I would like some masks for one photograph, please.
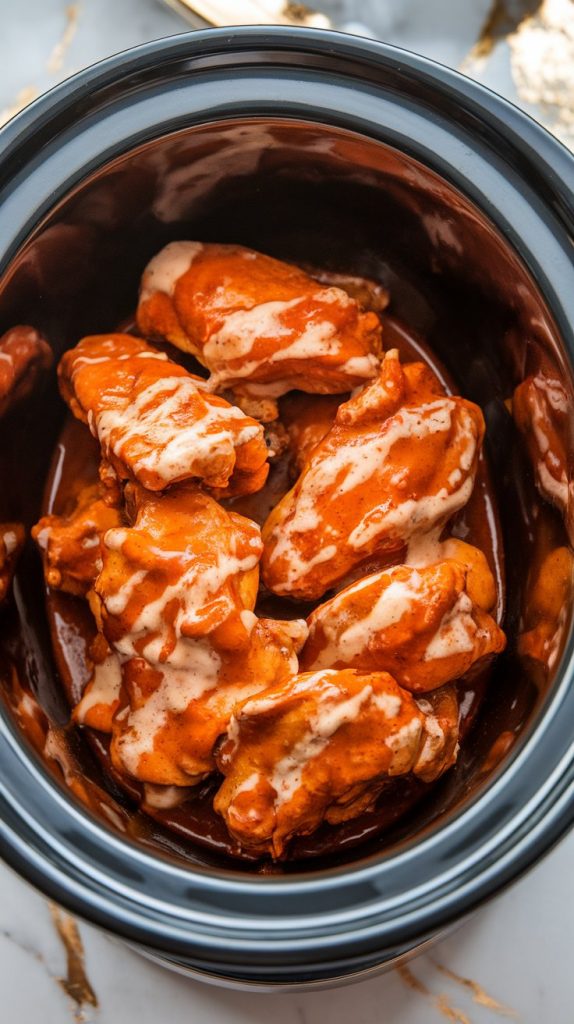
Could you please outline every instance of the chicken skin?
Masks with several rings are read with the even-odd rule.
[[[325,287],[296,267],[240,246],[174,241],[153,258],[143,274],[137,317],[139,331],[148,338],[168,340],[183,350],[194,354],[210,371],[209,385],[212,390],[233,388],[235,394],[259,402],[258,417],[268,420],[277,416],[276,398],[295,388],[314,393],[343,393],[372,378],[377,373],[381,344],[381,325],[375,312],[363,312],[355,300],[340,287]]]
[[[212,750],[237,700],[297,671],[296,653],[306,636],[305,622],[283,623],[257,619],[253,612],[258,586],[258,563],[262,548],[259,529],[252,521],[222,508],[214,499],[191,484],[159,496],[131,484],[127,493],[127,512],[134,526],[107,531],[104,540],[103,568],[95,582],[93,605],[104,636],[123,662],[120,704],[113,721],[112,757],[116,767],[145,782],[163,785],[191,785],[214,768]]]
[[[121,525],[122,520],[119,510],[108,506],[101,497],[99,485],[86,485],[79,493],[75,509],[68,515],[45,515],[32,529],[32,537],[43,552],[45,581],[49,587],[78,596],[86,596],[92,587],[102,567],[101,545],[103,536],[107,530]]]
[[[401,364],[395,349],[385,356],[378,379],[339,407],[333,427],[313,450],[294,488],[276,506],[263,527],[262,576],[267,587],[276,594],[311,600],[318,598],[373,555],[384,554],[398,560],[410,541],[440,528],[470,499],[484,430],[483,414],[475,404],[458,397],[446,396],[434,374],[422,363]]]
[[[23,325],[8,330],[0,339],[0,417],[6,414],[13,406],[32,392],[41,373],[51,366],[53,358],[51,348],[40,332],[29,326]]]
[[[216,760],[225,778],[213,805],[224,818],[229,830],[244,847],[270,853],[275,858],[281,858],[291,837],[312,833],[324,820],[335,825],[371,808],[384,785],[395,776],[417,773],[421,757],[421,770],[427,778],[436,777],[432,772],[427,717],[435,735],[436,756],[442,767],[445,757],[436,740],[440,725],[433,714],[425,715],[412,697],[385,672],[363,673],[348,669],[305,673],[243,702],[236,711]]]
[[[301,669],[307,672],[320,669],[352,667],[363,672],[385,671],[391,674],[401,686],[413,692],[433,690],[452,680],[459,678],[504,648],[505,636],[488,613],[472,601],[467,589],[467,569],[455,560],[445,560],[426,567],[415,568],[405,565],[398,565],[357,581],[317,608],[308,619],[309,637],[301,656]]]
[[[6,599],[11,585],[18,558],[24,545],[25,537],[24,527],[21,523],[13,522],[0,523],[0,604]]]
[[[120,479],[136,480],[151,491],[159,491],[179,482],[197,479],[218,494],[246,494],[257,490],[264,484],[268,471],[267,453],[262,426],[219,397],[206,392],[205,383],[138,338],[126,334],[89,336],[63,355],[59,368],[60,391],[76,417],[87,424],[100,443],[104,459]]]
[[[513,417],[524,438],[533,467],[538,490],[544,498],[559,509],[563,516],[570,538],[574,541],[574,493],[568,467],[569,429],[569,399],[563,383],[546,373],[541,372],[528,378],[515,390],[512,402]]]
[[[540,565],[528,595],[528,603],[525,615],[525,631],[521,633],[518,639],[518,650],[520,655],[527,658],[545,673],[554,667],[560,655],[568,621],[568,611],[570,606],[574,581],[574,555],[568,547],[560,546],[549,552]]]

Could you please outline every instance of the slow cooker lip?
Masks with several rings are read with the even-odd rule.
[[[370,40],[357,40],[337,34],[315,31],[261,28],[202,32],[156,41],[112,58],[82,73],[39,100],[2,130],[0,138],[5,144],[0,170],[11,150],[40,123],[46,123],[65,108],[69,109],[95,85],[102,88],[139,71],[153,67],[159,54],[167,59],[190,56],[190,52],[215,52],[225,39],[229,44],[229,51],[266,49],[292,51],[304,49],[308,54],[343,53],[353,57],[402,63],[410,72],[423,73],[440,85],[472,99],[480,108],[485,119],[503,122],[509,116],[520,125],[525,147],[556,157],[573,178],[573,161],[568,152],[523,114],[483,88],[427,60]],[[99,907],[66,884],[66,876],[60,874],[60,884],[55,886],[54,877],[20,847],[8,823],[9,813],[4,803],[6,820],[3,844],[6,859],[81,915],[98,919],[112,929],[151,944],[159,942],[176,950],[190,945],[168,927],[168,921],[163,918],[159,928],[141,914],[130,922],[129,915],[119,913],[112,888],[98,895]],[[182,874],[188,883],[192,878],[199,886],[224,892],[231,888],[254,894],[281,892],[294,896],[298,891],[306,892],[337,888],[343,882],[357,885],[389,869],[389,858],[384,856],[368,866],[335,869],[323,878],[294,876],[284,879],[247,879],[243,874],[221,880],[206,872],[198,873],[170,867],[171,876]],[[571,746],[565,750],[569,770],[562,773],[561,801],[554,804],[554,814],[548,811],[537,831],[533,830],[527,848],[516,854],[510,868],[511,878],[524,869],[569,827],[573,808]],[[511,762],[492,785],[444,828],[438,830],[443,836],[490,794],[502,792],[513,765],[524,755],[525,749],[538,746],[554,707],[554,716],[568,688],[573,644],[571,637],[556,678],[554,696],[537,728],[518,745]],[[455,908],[450,900],[433,906],[432,922],[428,910],[424,917],[424,929],[437,927],[467,911],[479,899],[491,894],[508,880],[509,867],[506,863],[506,873],[486,883],[486,893],[477,886],[463,898],[461,889]],[[100,832],[106,841],[111,841],[105,829],[91,823],[85,813],[74,810],[74,826],[83,820],[86,829]],[[417,920],[403,921],[402,937],[420,935],[423,919],[419,914]],[[4,751],[18,757],[28,773],[34,772],[32,763],[23,749],[16,750],[10,741]],[[425,848],[423,839],[396,857],[404,862]],[[129,856],[140,863],[147,859],[157,868],[158,860],[133,849]],[[568,215],[572,218],[572,197],[558,187],[557,201],[569,204]],[[567,332],[565,338],[572,359],[574,355],[571,334]],[[568,810],[559,821],[558,809]],[[367,929],[362,929],[362,940],[366,941]],[[282,928],[286,927],[287,918],[281,918]],[[197,925],[197,918],[186,924]],[[57,794],[53,782],[53,800]],[[60,794],[62,806],[67,803]]]

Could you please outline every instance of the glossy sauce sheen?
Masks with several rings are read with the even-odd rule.
[[[290,860],[320,857],[354,846],[375,836],[397,820],[429,791],[429,787],[415,779],[397,779],[387,786],[373,810],[338,826],[323,825],[312,836],[295,839],[290,850]],[[56,662],[69,703],[77,703],[90,676],[88,645],[95,633],[94,623],[85,601],[57,591],[47,593],[47,610]],[[86,427],[75,420],[67,419],[54,456],[46,491],[43,512],[61,514],[73,508],[76,495],[84,485],[97,480],[99,448]],[[240,850],[211,805],[219,780],[213,779],[198,788],[197,796],[176,807],[145,810],[184,841],[183,853],[188,842],[249,863],[260,860],[259,855]],[[484,550],[495,577],[498,597],[495,617],[500,623],[504,609],[504,563],[495,498],[485,458],[481,454],[474,490],[470,500],[453,521],[451,533]],[[292,484],[289,456],[282,456],[272,466],[267,483],[259,493],[229,500],[224,504],[262,524],[272,508]],[[395,318],[383,313],[384,349],[398,347],[402,361],[423,360],[433,369],[448,391],[456,391],[455,386],[422,341]],[[142,788],[137,782],[120,775],[112,768],[109,755],[109,737],[86,728],[84,732],[106,773],[131,801],[141,802]],[[490,674],[487,668],[470,682],[459,684],[461,712],[460,735],[463,740],[475,718]],[[286,619],[308,615],[314,604],[294,602],[262,592],[255,610],[260,614]],[[359,575],[363,576],[381,567],[380,559],[363,563]],[[265,864],[260,867],[264,871],[289,869]]]

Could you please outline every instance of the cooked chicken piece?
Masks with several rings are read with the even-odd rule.
[[[470,499],[485,426],[480,408],[462,398],[447,396],[431,371],[423,363],[400,364],[396,350],[386,355],[379,378],[339,408],[333,428],[311,452],[296,485],[278,504],[263,527],[262,577],[268,588],[278,594],[314,600],[374,554],[392,555],[397,561],[409,542],[440,527]]]
[[[75,509],[68,515],[46,515],[32,529],[32,537],[43,552],[45,580],[48,586],[74,595],[86,596],[102,567],[101,541],[107,530],[121,525],[121,513],[115,508],[108,507],[102,498],[98,484],[90,484],[82,488],[78,495]]]
[[[465,590],[472,602],[481,609],[487,612],[492,611],[497,601],[497,590],[495,580],[484,552],[478,548],[455,537],[450,537],[436,546],[436,561],[446,559],[453,560],[461,564],[466,571]]]
[[[89,336],[63,355],[59,368],[60,389],[64,398],[77,418],[86,423],[101,445],[103,457],[121,479],[135,479],[151,491],[159,491],[175,483],[197,478],[217,493],[241,494],[259,490],[268,474],[267,452],[262,426],[219,397],[205,392],[205,382],[137,338],[125,334]]]
[[[363,673],[347,669],[304,673],[243,702],[236,711],[217,757],[219,768],[226,777],[215,798],[214,807],[225,819],[228,829],[242,845],[281,858],[291,837],[312,833],[324,820],[332,824],[350,819],[372,807],[383,786],[392,778],[415,771],[422,756],[422,773],[431,777],[431,756],[425,728],[426,715],[387,672]],[[431,734],[440,728],[432,715]],[[438,752],[441,763],[444,759],[444,745]]]
[[[529,594],[525,617],[526,630],[518,637],[518,650],[521,655],[533,660],[546,672],[554,667],[561,652],[567,626],[574,582],[574,555],[570,549],[564,546],[550,551],[541,564]]]
[[[416,700],[418,708],[425,714],[424,740],[413,773],[424,782],[429,783],[434,781],[456,762],[459,748],[459,704],[455,687],[447,685],[431,692]]]
[[[200,782],[215,769],[214,751],[218,738],[225,733],[237,703],[271,686],[290,678],[297,672],[297,652],[306,634],[304,622],[277,622],[260,618],[255,622],[244,648],[234,651],[218,650],[207,639],[182,641],[165,663],[153,666],[141,658],[131,658],[123,667],[122,703],[113,723],[112,758],[116,767],[142,781],[163,786],[191,786]]]
[[[328,668],[354,668],[364,672],[385,671],[390,673],[400,685],[414,692],[433,690],[448,682],[459,678],[504,648],[506,638],[491,616],[472,600],[467,591],[467,570],[456,561],[446,560],[421,568],[399,565],[357,581],[317,608],[308,619],[309,637],[301,656],[301,668],[306,671]]]
[[[376,375],[381,347],[381,325],[375,312],[363,312],[349,294],[338,287],[324,287],[300,269],[241,246],[188,242],[173,242],[152,259],[143,274],[137,318],[139,330],[148,338],[166,339],[183,350],[193,353],[210,371],[210,389],[233,388],[236,394],[268,404],[259,408],[259,415],[269,419],[277,415],[275,399],[295,388],[314,393],[344,393]]]
[[[27,397],[32,391],[40,374],[52,364],[52,352],[48,343],[37,330],[25,325],[15,327],[7,331],[0,339],[0,417],[4,415],[10,408],[23,398]]]
[[[529,377],[515,390],[512,402],[513,415],[518,428],[524,436],[528,452],[533,466],[537,487],[543,497],[558,508],[563,515],[570,538],[574,542],[574,486],[569,474],[568,457],[570,429],[569,418],[569,399],[563,382],[540,371],[537,375]]]
[[[237,700],[297,671],[296,653],[306,637],[305,622],[283,623],[257,619],[253,612],[258,587],[258,563],[262,548],[259,529],[252,521],[222,508],[215,500],[191,484],[158,496],[132,484],[127,490],[127,510],[134,526],[107,531],[104,541],[103,568],[94,586],[96,617],[110,645],[123,661],[120,710],[114,715],[112,753],[116,767],[146,782],[164,785],[191,785],[215,767],[211,751]]]
[[[253,610],[258,588],[258,564],[262,548],[259,528],[250,520],[224,509],[212,498],[192,484],[159,495],[136,486],[127,493],[127,509],[134,526],[109,530],[104,537],[103,568],[95,582],[94,590],[101,603],[101,620],[106,638],[123,657],[143,657],[153,665],[165,662],[172,654],[181,640],[209,637],[218,648],[238,650],[245,646],[254,622]]]
[[[24,545],[25,539],[25,530],[23,524],[16,522],[0,523],[0,604],[4,601],[8,594],[12,581],[18,557]]]
[[[298,472],[302,471],[312,451],[326,435],[332,427],[341,401],[340,396],[323,396],[309,395],[299,392],[293,392],[283,398],[280,404],[280,419],[286,429],[289,440],[289,448],[294,458],[295,466]]]

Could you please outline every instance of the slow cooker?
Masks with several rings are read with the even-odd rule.
[[[362,977],[412,954],[523,873],[564,835],[574,820],[573,640],[567,634],[560,659],[541,677],[516,654],[532,555],[541,523],[532,471],[506,401],[529,370],[533,353],[544,352],[570,395],[574,370],[574,158],[528,116],[479,85],[422,57],[373,41],[317,30],[260,27],[195,32],[149,43],[79,73],[31,105],[0,132],[0,329],[29,322],[47,334],[57,355],[84,334],[107,330],[132,314],[139,275],[151,255],[172,238],[238,241],[286,259],[368,273],[389,285],[396,313],[424,336],[467,396],[481,404],[487,420],[487,447],[500,506],[506,559],[508,649],[496,664],[485,701],[458,764],[404,820],[361,845],[265,875],[189,845],[185,848],[158,826],[125,828],[125,812],[113,815],[113,792],[104,814],[89,810],[33,746],[9,697],[15,671],[25,681],[56,728],[64,727],[68,713],[49,649],[39,559],[30,544],[19,564],[12,601],[2,615],[0,670],[4,695],[0,724],[0,830],[2,855],[14,869],[54,900],[162,963],[216,984],[262,988],[312,987]],[[0,518],[36,522],[50,458],[64,414],[53,378],[0,427]],[[97,778],[98,767],[79,735],[66,734],[85,778]]]

